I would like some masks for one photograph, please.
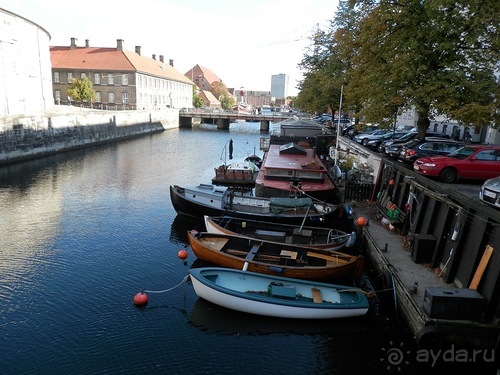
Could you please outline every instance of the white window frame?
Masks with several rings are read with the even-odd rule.
[[[129,102],[128,98],[128,94],[127,92],[123,92],[122,95],[122,104],[128,104]]]
[[[100,84],[101,80],[100,82],[100,78],[101,78],[99,73],[95,73],[94,76],[94,84]]]
[[[115,103],[115,96],[114,92],[110,92],[109,94],[108,92],[108,103]]]
[[[128,74],[122,74],[121,79],[121,85],[124,86],[128,86]]]
[[[55,83],[59,83],[60,81],[60,73],[58,72],[54,72],[54,81]]]
[[[114,77],[112,73],[109,73],[107,76],[107,84],[110,85],[114,85]]]
[[[68,79],[68,83],[71,83],[71,81],[73,78],[73,74],[72,72],[68,72],[67,75]]]

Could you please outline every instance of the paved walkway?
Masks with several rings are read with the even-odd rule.
[[[426,287],[453,287],[453,285],[445,283],[441,277],[439,277],[440,269],[432,269],[426,264],[418,264],[413,261],[411,257],[411,250],[408,237],[400,235],[397,231],[390,230],[388,225],[382,224],[376,217],[377,209],[374,204],[367,202],[357,202],[354,208],[354,215],[357,217],[365,217],[368,221],[368,225],[362,228],[368,232],[376,245],[383,251],[387,245],[387,251],[384,255],[412,296],[418,306],[422,309]],[[416,294],[414,291],[417,283]]]

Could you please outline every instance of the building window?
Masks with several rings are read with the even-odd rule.
[[[108,85],[113,85],[114,83],[113,74],[108,74],[108,78],[107,81]]]
[[[55,90],[55,100],[57,104],[60,104],[61,98],[61,91],[59,90]]]
[[[101,102],[101,92],[96,92],[96,102]]]
[[[96,73],[94,75],[94,84],[100,84],[100,74]]]
[[[86,73],[82,72],[81,74],[80,72],[80,78],[82,79],[86,77]]]
[[[128,93],[124,92],[123,94],[122,92],[122,103],[124,104],[128,104]]]
[[[121,85],[126,86],[128,85],[128,76],[127,74],[123,74],[121,77]]]
[[[109,93],[108,96],[108,103],[114,103],[115,101],[115,97],[114,93]]]
[[[68,73],[68,83],[71,83],[71,81],[73,78],[73,73],[69,72]]]
[[[58,72],[54,72],[54,81],[55,83],[59,83],[60,81],[60,73]]]

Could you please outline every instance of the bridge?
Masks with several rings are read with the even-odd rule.
[[[253,122],[260,122],[260,131],[268,131],[269,129],[270,122],[279,122],[294,117],[291,113],[272,112],[257,114],[248,114],[229,111],[214,111],[194,109],[184,109],[179,112],[179,127],[191,127],[193,119],[199,119],[203,122],[216,124],[218,129],[229,129],[230,123],[237,120],[241,120]]]

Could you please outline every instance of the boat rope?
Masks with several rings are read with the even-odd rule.
[[[170,291],[176,288],[188,280],[189,276],[190,275],[186,275],[180,283],[171,288],[163,290],[158,291],[150,290],[143,290],[143,292],[150,293],[162,293]]]

